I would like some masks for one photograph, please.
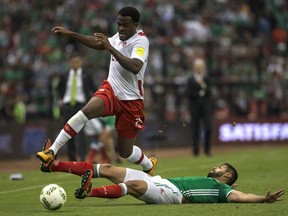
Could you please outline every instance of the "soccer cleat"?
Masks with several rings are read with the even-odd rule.
[[[153,157],[151,157],[148,159],[152,162],[153,166],[149,171],[143,171],[150,175],[153,176],[158,162],[157,158]]]
[[[93,173],[91,169],[88,170],[83,173],[81,181],[81,187],[77,189],[76,189],[75,193],[75,197],[78,199],[83,199],[90,193],[92,186],[91,180],[93,176]]]
[[[47,163],[43,163],[41,160],[40,165],[40,170],[43,172],[51,172],[51,169],[50,169],[52,162],[53,164],[54,159],[51,160]],[[48,139],[46,140],[45,141],[43,148],[42,146],[42,151],[46,151],[49,150],[50,146],[51,148],[51,141],[52,140]]]
[[[51,145],[51,141],[52,140],[49,139],[45,140],[43,148],[42,146],[42,151],[45,151],[47,150],[51,147],[52,143]]]
[[[37,157],[43,162],[41,163],[46,163],[50,162],[56,158],[54,158],[54,154],[53,150],[49,149],[51,145],[51,140],[49,139],[48,138],[45,142],[41,152],[39,152],[37,153]]]
[[[43,163],[41,160],[40,165],[40,170],[43,172],[51,172],[51,166],[54,161],[54,159],[50,161],[47,163]]]

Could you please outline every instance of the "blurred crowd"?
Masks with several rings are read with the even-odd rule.
[[[254,119],[273,116],[280,117],[287,117],[288,103],[288,54],[287,41],[288,19],[288,0],[240,0],[236,1],[222,0],[129,0],[116,1],[108,0],[59,0],[49,1],[27,0],[1,0],[0,5],[0,121],[16,121],[22,123],[28,120],[59,118],[59,115],[53,115],[52,108],[54,104],[53,94],[50,90],[54,80],[68,68],[68,55],[75,51],[80,52],[85,60],[85,65],[95,72],[93,79],[98,86],[107,76],[109,61],[108,52],[101,52],[90,49],[70,39],[60,37],[50,32],[53,27],[59,25],[84,34],[91,35],[95,32],[102,32],[111,37],[117,30],[117,25],[115,18],[118,10],[124,6],[131,5],[136,7],[141,13],[141,21],[140,25],[150,40],[150,58],[146,72],[145,84],[146,88],[145,96],[146,118],[157,118],[168,121],[180,120],[189,121],[189,115],[187,111],[187,99],[184,93],[186,82],[191,73],[189,66],[193,60],[198,57],[205,59],[207,66],[207,71],[213,85],[212,92],[215,102],[215,118],[226,118],[230,116],[236,116]]]

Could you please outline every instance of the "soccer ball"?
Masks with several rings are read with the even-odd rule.
[[[40,194],[40,201],[43,206],[44,207],[49,210],[57,210],[61,208],[63,206],[67,199],[67,196],[65,190],[60,186],[56,184],[49,184],[43,188]]]

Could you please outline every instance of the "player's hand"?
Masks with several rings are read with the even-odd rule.
[[[101,44],[104,48],[104,49],[108,50],[111,46],[111,45],[108,39],[104,34],[100,33],[94,33],[95,40],[96,40],[98,44]]]
[[[60,26],[55,26],[57,27],[54,27],[51,31],[57,34],[63,34],[64,35],[70,32],[69,30],[65,28]]]
[[[280,198],[283,194],[284,196],[284,189],[281,189],[277,191],[272,193],[269,190],[264,199],[264,201],[268,203],[272,203],[278,201],[282,201],[283,199],[284,198]]]

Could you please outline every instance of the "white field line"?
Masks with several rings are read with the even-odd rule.
[[[0,194],[6,194],[16,192],[20,192],[29,190],[33,189],[37,189],[40,188],[40,189],[44,187],[42,183],[41,185],[36,185],[28,187],[22,187],[18,189],[8,190],[4,191],[0,191]],[[62,185],[60,184],[65,184],[69,183],[67,184],[75,183],[75,181],[65,181],[61,182],[57,182],[57,184]]]

